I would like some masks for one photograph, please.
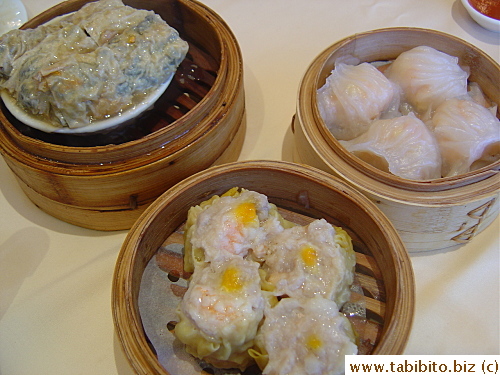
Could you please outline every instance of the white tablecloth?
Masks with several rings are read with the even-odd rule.
[[[2,158],[0,164],[0,375],[27,374],[131,374],[132,370],[123,354],[114,330],[111,312],[111,284],[116,258],[127,231],[108,233],[83,229],[58,220],[46,214],[33,205],[22,192]],[[243,51],[248,129],[240,160],[258,159],[291,160],[293,139],[289,128],[295,105],[299,83],[310,62],[324,49],[340,39],[355,33],[384,27],[407,26],[430,28],[452,34],[476,45],[496,60],[500,60],[500,35],[481,28],[468,15],[459,0],[205,0],[206,4],[222,16],[235,34]],[[499,218],[493,224],[466,246],[454,251],[412,256],[416,282],[416,310],[413,328],[405,354],[500,354],[499,307]],[[56,4],[57,0],[23,0],[30,18]]]

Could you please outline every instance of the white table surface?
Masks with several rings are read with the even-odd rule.
[[[117,255],[127,231],[108,233],[83,229],[58,220],[46,214],[33,205],[22,192],[2,158],[0,164],[0,375],[27,374],[132,374],[114,330],[111,312],[111,282]],[[258,159],[291,160],[293,139],[289,128],[299,83],[309,64],[321,51],[338,40],[355,33],[384,27],[407,26],[430,28],[452,34],[476,45],[496,60],[500,61],[500,35],[481,28],[468,15],[458,0],[204,0],[206,4],[222,16],[236,35],[243,52],[248,129],[240,160]],[[416,282],[416,309],[413,328],[404,354],[500,354],[499,218],[470,243],[457,250],[412,256]],[[30,18],[56,4],[57,0],[23,0]]]

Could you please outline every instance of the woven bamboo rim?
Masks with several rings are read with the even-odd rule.
[[[297,111],[295,121],[299,123],[304,135],[315,148],[323,162],[332,167],[353,184],[367,190],[374,195],[382,195],[398,201],[420,205],[431,204],[460,204],[462,199],[492,195],[500,186],[498,175],[500,168],[500,161],[460,176],[422,181],[407,180],[382,171],[361,160],[345,150],[326,127],[319,113],[316,101],[316,90],[324,84],[338,57],[348,55],[360,59],[360,63],[394,59],[403,51],[421,45],[427,45],[459,58],[460,64],[471,67],[470,80],[478,83],[488,97],[496,103],[500,103],[500,87],[494,82],[500,82],[500,65],[476,47],[456,37],[433,30],[407,27],[382,29],[356,34],[346,38],[325,49],[309,66],[301,82],[297,102]]]
[[[196,174],[182,181],[167,191],[150,206],[133,226],[124,243],[117,259],[112,290],[112,305],[115,327],[126,356],[137,374],[169,374],[158,362],[156,355],[149,345],[142,326],[138,305],[139,287],[143,272],[148,262],[166,242],[180,242],[178,231],[185,220],[189,207],[199,203],[214,194],[220,194],[235,185],[264,193],[290,218],[308,220],[312,218],[324,217],[335,225],[342,225],[353,237],[357,254],[356,274],[363,279],[362,284],[367,296],[367,307],[376,321],[378,317],[383,323],[374,323],[368,331],[378,340],[371,354],[402,354],[411,328],[414,309],[414,282],[410,259],[401,240],[389,220],[363,195],[357,192],[343,182],[322,171],[288,162],[258,161],[248,161],[221,165]]]

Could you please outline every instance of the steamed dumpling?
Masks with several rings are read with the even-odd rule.
[[[394,118],[375,121],[370,127],[367,132],[352,140],[340,142],[345,148],[366,162],[382,170],[406,179],[421,180],[441,178],[441,158],[439,148],[436,140],[425,124],[412,113],[408,115]]]
[[[468,73],[461,68],[458,64],[458,58],[439,51],[431,47],[425,46],[419,46],[400,54],[389,67],[385,73],[388,78],[399,85],[403,92],[404,97],[413,108],[418,112],[422,114],[428,110],[432,111],[445,100],[451,98],[467,94],[467,83]]]
[[[351,324],[345,316],[338,311],[338,307],[333,301],[320,297],[306,299],[284,298],[274,308],[266,307],[264,321],[256,338],[257,347],[251,352],[265,375],[318,375],[327,374],[332,375],[344,373],[344,356],[357,354],[354,335]]]
[[[273,286],[272,292],[277,296],[304,297],[310,297],[321,296],[335,301],[340,307],[349,299],[351,286],[354,276],[355,256],[350,237],[343,229],[335,227],[322,219],[311,222],[308,226],[297,226],[284,230],[272,238],[268,245],[268,253],[263,268],[266,272],[266,281]]]
[[[364,132],[372,121],[379,118],[382,112],[388,109],[399,98],[395,87],[379,70],[369,63],[363,63],[355,66],[338,63],[330,76],[326,79],[326,83],[317,91],[317,101],[320,114],[326,125],[337,139],[344,140],[349,140],[358,136]]]
[[[202,359],[219,367],[236,367],[244,369],[252,360],[246,351],[254,345],[254,340],[259,324],[263,317],[265,301],[260,285],[259,263],[236,257],[226,261],[210,263],[196,268],[194,272],[187,291],[178,307],[179,321],[175,328],[175,335],[185,346],[187,352],[198,358]]]
[[[453,176],[468,172],[474,168],[474,163],[479,167],[492,163],[500,158],[500,121],[485,107],[470,100],[463,100],[455,98],[444,102],[437,108],[432,120],[435,135],[440,148],[443,162],[442,173],[444,177]]]
[[[258,257],[262,247],[268,237],[283,230],[283,225],[289,225],[279,214],[275,205],[270,203],[265,195],[244,189],[233,188],[220,197],[216,195],[201,204],[190,209],[185,229],[185,249],[184,260],[185,270],[191,272],[198,264],[227,259],[234,256],[245,257],[251,252],[255,252]]]

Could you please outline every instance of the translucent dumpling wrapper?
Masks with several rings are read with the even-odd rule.
[[[459,175],[492,163],[500,158],[500,120],[493,115],[489,109],[473,101],[455,98],[442,103],[436,110],[432,120],[432,126],[441,151],[442,161],[442,175],[446,177]]]
[[[495,116],[498,108],[498,104],[491,101],[485,94],[477,82],[469,82],[468,89],[468,97],[462,97],[458,99],[469,99],[481,105],[486,108]]]
[[[310,298],[320,296],[335,301],[340,307],[350,298],[350,287],[353,282],[356,261],[350,236],[341,228],[333,226],[323,219],[312,221],[308,226],[298,226],[286,229],[275,236],[269,241],[267,254],[263,267],[266,273],[266,281],[274,287],[270,290],[277,296],[304,297]]]
[[[177,312],[179,319],[174,332],[176,336],[185,346],[186,351],[196,357],[210,363],[219,368],[239,368],[243,370],[254,360],[248,355],[248,350],[253,346],[258,327],[263,317],[266,298],[260,287],[259,263],[236,257],[222,262],[214,262],[196,268],[190,281],[188,289],[178,307]]]
[[[357,354],[357,347],[355,343],[355,335],[348,319],[338,311],[338,306],[332,301],[321,297],[305,298],[284,298],[273,307],[266,307],[264,321],[255,340],[256,344],[250,353],[262,370],[263,375],[294,375],[343,374],[345,369],[344,359],[345,355]]]
[[[375,67],[367,62],[357,65],[349,65],[338,63],[327,79],[325,84],[317,91],[317,101],[319,112],[325,124],[335,137],[340,140],[349,140],[356,137],[365,132],[372,121],[378,119],[384,111],[399,104],[399,98],[397,88]]]
[[[190,208],[184,231],[184,267],[187,272],[192,272],[196,266],[208,262],[230,258],[234,256],[245,257],[251,252],[253,257],[260,258],[265,250],[263,246],[269,236],[282,231],[284,227],[294,225],[282,218],[274,204],[270,203],[265,195],[244,189],[233,188],[220,196],[216,195],[196,206]]]
[[[432,133],[425,124],[412,113],[408,115],[375,121],[370,127],[366,133],[350,141],[339,141],[345,148],[361,159],[379,169],[407,179],[418,180],[436,179],[441,177],[441,157],[437,141]]]
[[[406,101],[412,106],[414,110],[422,115],[433,110],[446,99],[462,96],[467,94],[467,85],[468,73],[459,66],[458,62],[458,58],[439,51],[431,47],[425,46],[419,46],[400,54],[392,63],[385,72],[386,76],[401,87],[403,94],[402,102]]]

